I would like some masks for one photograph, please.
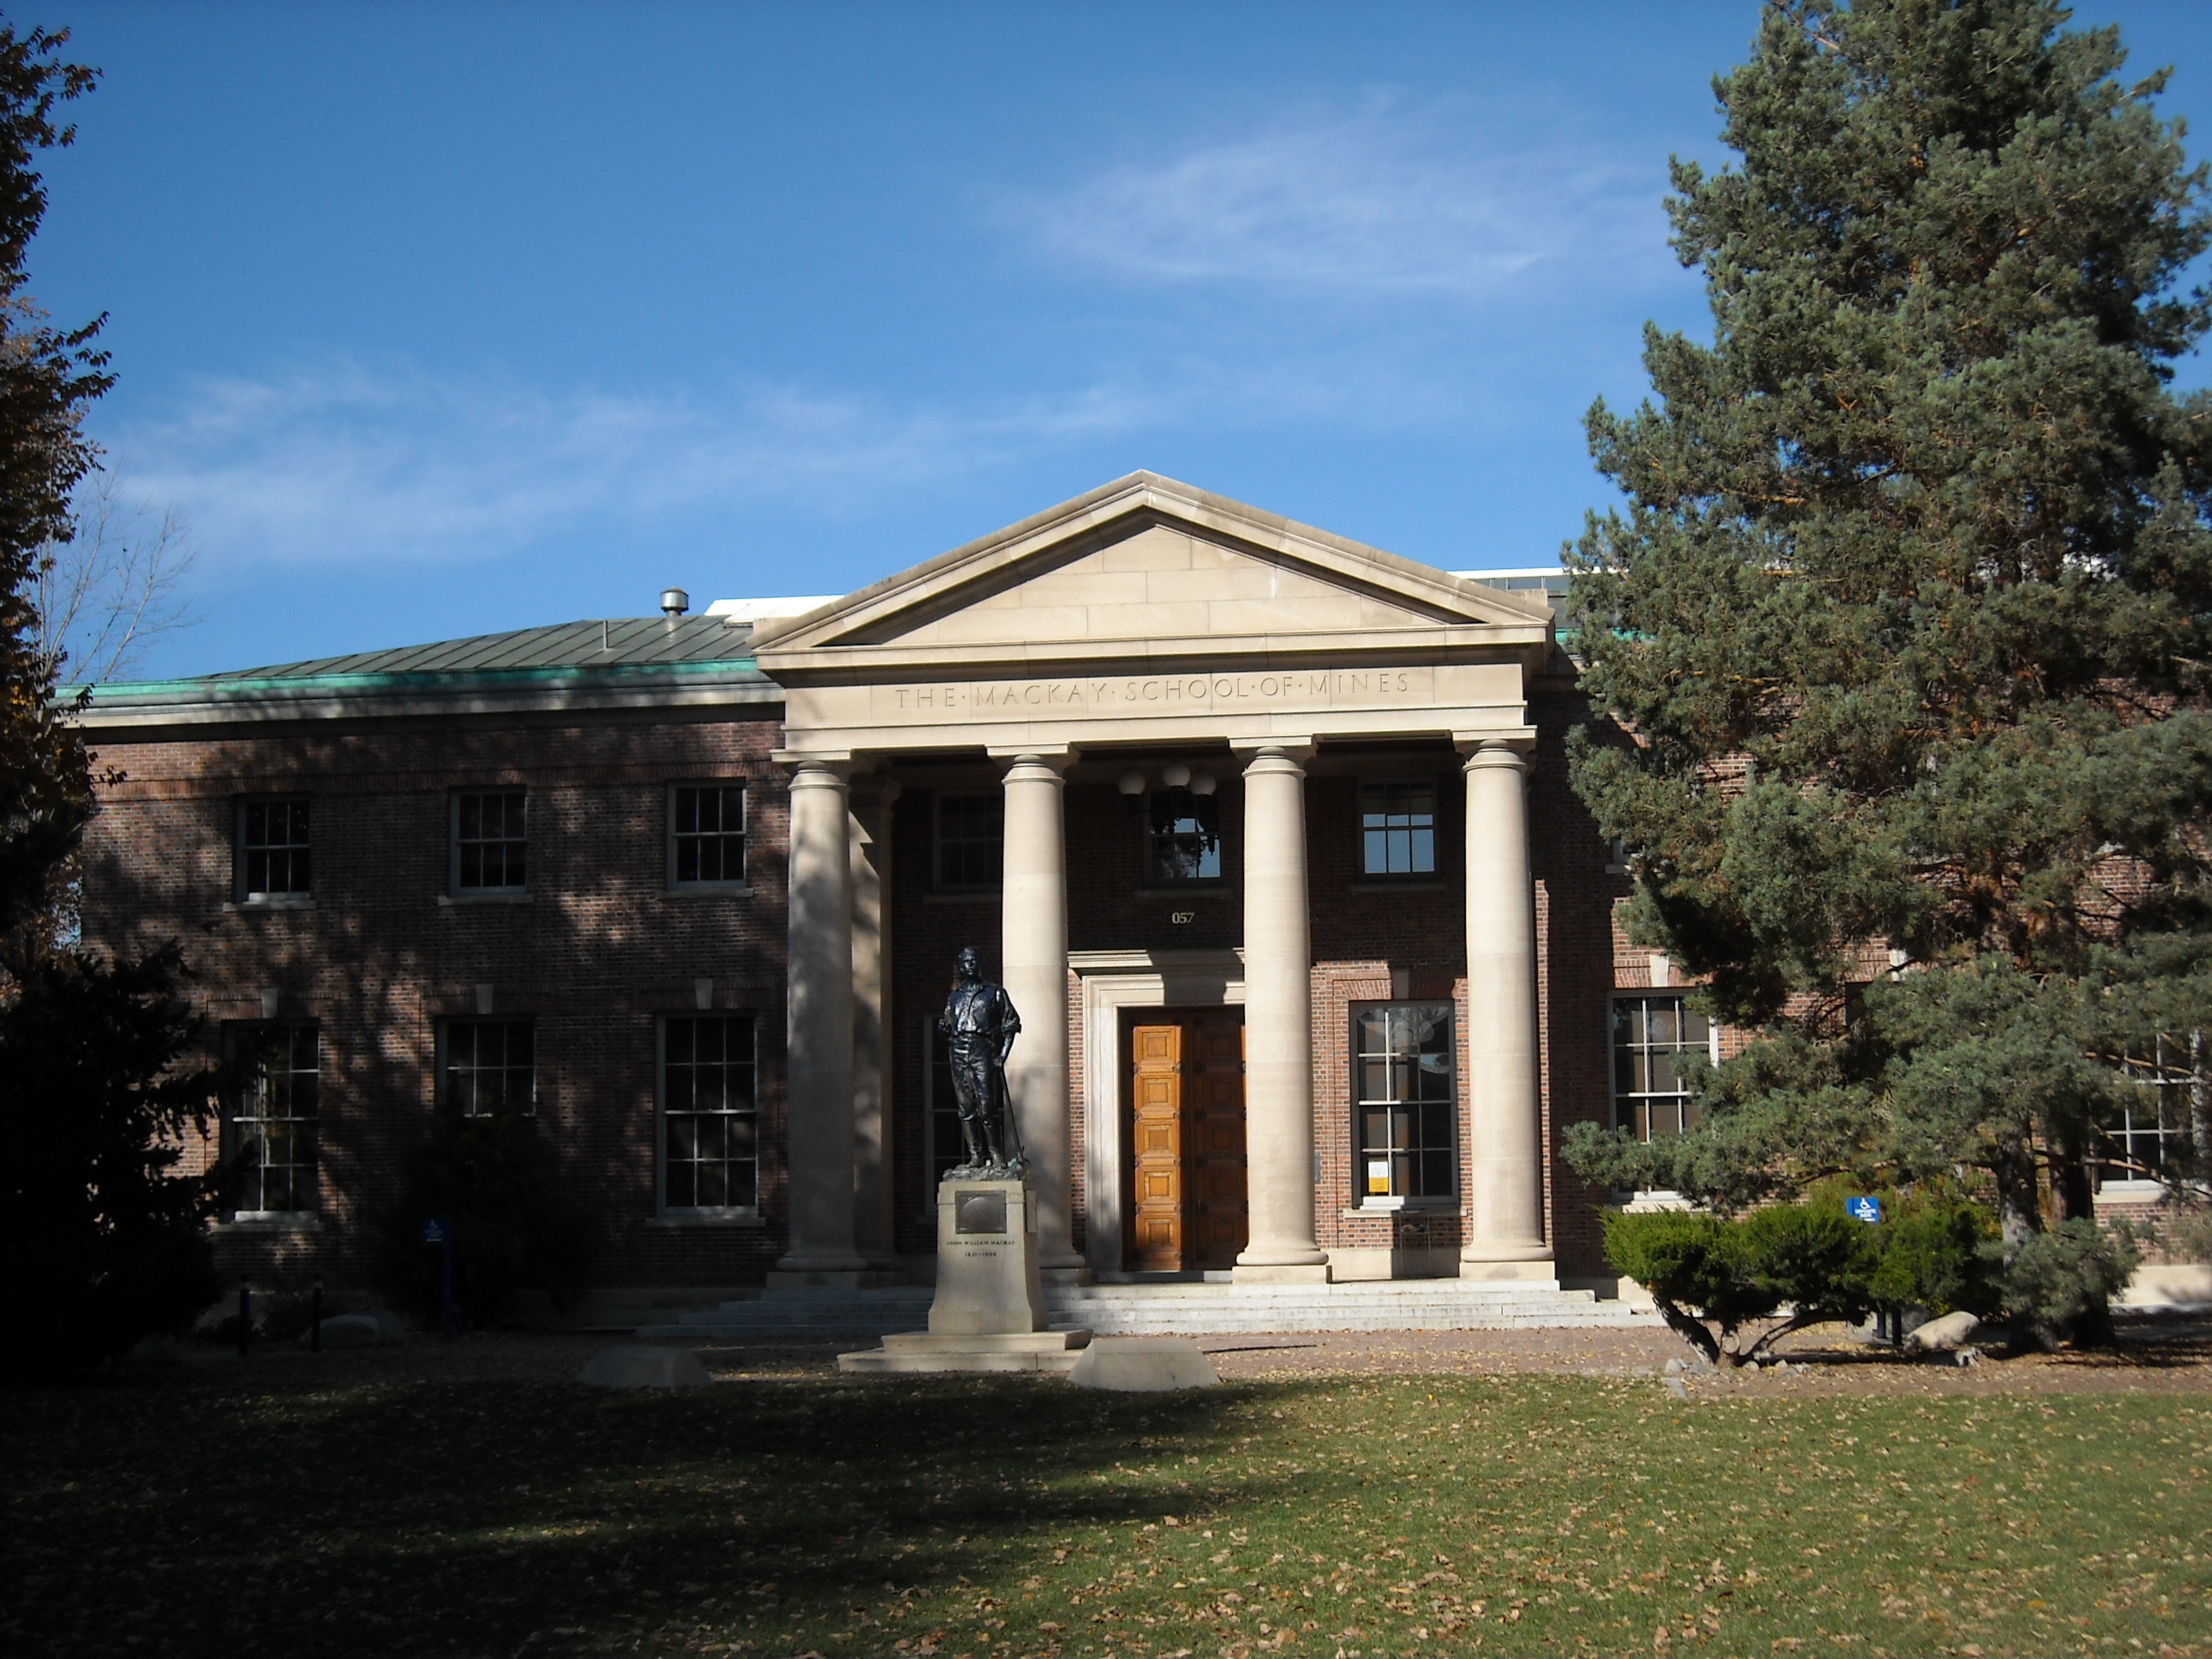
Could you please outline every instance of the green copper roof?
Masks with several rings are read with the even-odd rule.
[[[586,621],[195,677],[195,684],[416,674],[449,674],[556,668],[587,669],[714,664],[750,665],[750,623],[728,624],[718,617],[633,618]]]

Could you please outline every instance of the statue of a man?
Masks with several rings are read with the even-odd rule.
[[[966,1151],[966,1163],[948,1173],[954,1177],[996,1178],[1021,1176],[1026,1165],[1005,1084],[1004,1066],[1022,1023],[1004,988],[981,979],[980,953],[973,945],[962,948],[957,957],[959,980],[951,993],[937,1025],[946,1036],[958,1115]]]

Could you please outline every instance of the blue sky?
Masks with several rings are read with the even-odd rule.
[[[195,626],[161,641],[142,672],[190,673],[588,617],[647,614],[669,582],[709,598],[845,591],[1142,466],[1449,568],[1548,563],[1606,489],[1589,467],[1579,418],[1595,395],[1633,401],[1644,320],[1705,331],[1700,286],[1666,251],[1662,199],[1669,152],[1721,161],[1710,76],[1744,55],[1758,3],[1495,4],[128,5],[76,2],[12,15],[74,29],[73,54],[105,70],[74,149],[48,161],[52,209],[33,255],[33,290],[63,320],[105,310],[119,384],[92,421],[125,501],[179,512],[199,546]],[[2080,21],[2120,21],[2136,68],[2178,66],[2165,108],[2212,132],[2212,7],[2182,0],[2081,5]]]

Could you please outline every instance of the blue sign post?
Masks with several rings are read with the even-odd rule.
[[[422,1232],[424,1244],[436,1244],[441,1247],[441,1303],[442,1334],[448,1340],[453,1336],[452,1295],[453,1261],[453,1230],[450,1221],[443,1218],[431,1218],[423,1220]]]
[[[1883,1218],[1881,1200],[1875,1195],[1854,1195],[1846,1198],[1845,1206],[1848,1214],[1853,1218],[1869,1224],[1880,1224]]]

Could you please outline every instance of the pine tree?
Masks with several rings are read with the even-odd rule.
[[[2119,1061],[2212,1024],[2207,825],[2211,797],[2212,399],[2172,391],[2172,365],[2203,337],[2212,310],[2182,276],[2209,242],[2205,174],[2152,106],[2164,76],[2124,83],[2117,30],[2065,31],[2066,11],[2039,0],[1775,0],[1746,63],[1715,82],[1735,163],[1715,174],[1677,161],[1669,207],[1679,256],[1706,276],[1712,344],[1647,328],[1644,360],[1657,398],[1624,416],[1598,403],[1587,419],[1595,456],[1628,506],[1592,520],[1569,558],[1589,695],[1613,722],[1574,734],[1571,780],[1603,832],[1632,854],[1631,935],[1703,976],[1709,1009],[1759,1038],[1702,1080],[1700,1126],[1652,1146],[1584,1127],[1568,1152],[1584,1176],[1618,1186],[1674,1187],[1733,1207],[1839,1172],[1895,1181],[1962,1164],[1984,1172],[2013,1255],[2033,1252],[2046,1211],[2086,1227],[2100,1125],[2124,1087]]]

